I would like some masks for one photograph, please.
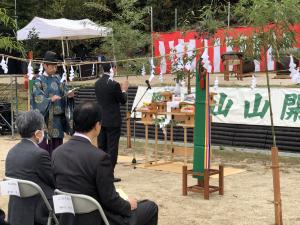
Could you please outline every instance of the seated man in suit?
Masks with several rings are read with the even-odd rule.
[[[129,198],[128,201],[122,199],[116,191],[114,184],[113,168],[108,154],[92,145],[92,140],[96,139],[100,131],[101,127],[100,123],[101,119],[101,109],[96,103],[90,102],[85,102],[74,109],[74,120],[75,134],[68,142],[60,146],[53,152],[52,163],[54,175],[58,189],[67,192],[83,194],[91,196],[101,204],[110,224],[111,225],[156,225],[158,218],[158,208],[155,203],[147,200],[140,202],[133,198]],[[102,224],[100,215],[97,210],[92,213],[74,216],[69,214],[65,214],[61,216],[61,224],[66,225],[97,225]]]
[[[43,139],[44,135],[44,118],[38,111],[29,111],[19,115],[16,120],[16,125],[19,133],[22,138],[22,140],[9,151],[6,160],[5,175],[9,177],[27,180],[34,182],[40,186],[44,192],[49,201],[52,199],[53,191],[55,187],[52,171],[50,157],[48,152],[40,148],[38,145]],[[10,196],[8,210],[8,221],[13,225],[28,225],[47,224],[48,211],[41,197],[37,195],[29,198],[21,198],[14,196]]]

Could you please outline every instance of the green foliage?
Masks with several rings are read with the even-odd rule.
[[[178,26],[180,30],[183,26],[187,29],[196,27],[199,17],[204,16],[209,17],[214,14],[203,14],[199,7],[206,5],[219,5],[226,0],[205,0],[200,2],[197,0],[184,1],[180,0],[49,0],[45,1],[35,0],[28,0],[24,1],[17,1],[17,11],[18,27],[22,28],[32,20],[34,16],[46,18],[58,18],[79,19],[88,18],[102,25],[110,26],[114,28],[115,41],[113,42],[110,37],[103,39],[95,39],[86,41],[87,48],[93,50],[94,53],[101,53],[108,54],[112,57],[113,44],[115,45],[115,55],[118,60],[128,58],[144,56],[151,52],[150,45],[150,7],[153,6],[154,31],[160,32],[169,31],[174,28],[175,24],[174,20],[176,7],[178,14]],[[39,41],[35,49],[34,57],[42,57],[45,50],[50,49],[59,52],[61,51],[60,41]],[[130,63],[121,63],[126,70],[136,73],[140,73],[140,69],[143,63],[147,66],[146,60],[138,60]],[[14,1],[10,0],[1,0],[0,7],[5,8],[10,17],[14,17]],[[74,46],[78,44],[75,40],[69,43],[70,50]],[[220,17],[220,12],[215,12],[216,16]],[[215,27],[212,22],[208,27]],[[8,28],[12,29],[12,25]]]
[[[58,1],[53,1],[51,5],[50,6],[50,7],[55,14],[60,17],[64,17],[64,15],[67,5],[67,0],[60,0]]]
[[[6,34],[2,33],[5,31],[1,30],[0,37],[0,50],[2,50],[10,52],[14,50],[18,51],[23,52],[23,47],[21,43],[17,41],[12,37],[8,35],[10,34]],[[14,30],[16,29],[16,25],[14,20],[8,16],[6,10],[2,8],[0,8],[0,25],[4,27],[4,28],[8,28],[10,27],[14,29]]]
[[[129,25],[132,28],[139,28],[143,29],[145,25],[144,23],[144,19],[147,14],[148,10],[148,8],[138,8],[135,6],[138,1],[139,0],[118,0],[120,1],[116,1],[116,5],[119,10],[122,13],[115,13],[114,16],[116,20],[124,23]]]
[[[296,42],[295,35],[293,28],[293,24],[299,23],[300,19],[300,0],[263,0],[265,1],[257,0],[242,0],[236,5],[235,13],[240,22],[248,26],[252,26],[254,30],[252,34],[246,37],[251,41],[243,41],[246,39],[241,37],[234,38],[232,44],[239,47],[242,41],[246,49],[245,54],[257,59],[260,59],[260,55],[258,55],[258,50],[262,50],[265,58],[266,58],[268,49],[272,48],[272,54],[277,62],[280,58],[280,53],[294,47]],[[268,68],[266,68],[266,74],[270,107],[270,113],[273,142],[273,146],[276,147],[276,139],[273,116],[272,109],[272,104],[270,91],[269,76]],[[253,46],[255,46],[255,50],[253,51]]]
[[[164,96],[161,95],[161,92],[154,92],[152,96],[152,102],[160,102],[164,100]]]
[[[85,6],[89,8],[95,8],[95,10],[109,14],[111,14],[111,19],[104,24],[104,25],[113,29],[113,34],[103,39],[104,41],[99,49],[95,49],[95,51],[100,51],[107,56],[111,58],[115,58],[119,60],[130,58],[134,58],[145,55],[145,50],[150,42],[150,35],[142,31],[145,25],[144,23],[144,19],[147,14],[147,8],[136,8],[137,0],[119,0],[115,2],[115,8],[114,12],[108,7],[113,7],[105,2],[99,3],[86,3]],[[146,62],[140,61],[129,61],[127,62],[122,62],[117,66],[122,66],[126,72],[134,73],[138,74],[140,71],[141,65]]]
[[[99,13],[106,15],[104,14],[109,15],[107,14],[111,15],[112,13],[111,9],[102,1],[98,2],[94,2],[94,1],[92,2],[86,2],[84,3],[84,7],[88,10],[96,10],[96,14],[97,13],[101,14]]]
[[[146,2],[145,5],[153,7],[154,17],[154,31],[159,32],[167,32],[171,30],[174,30],[175,26],[175,9],[177,9],[177,14],[178,19],[177,20],[178,30],[182,30],[182,28],[187,29],[194,29],[196,24],[198,26],[199,18],[197,17],[201,16],[199,9],[207,5],[216,6],[226,2],[226,3],[229,1],[215,0],[201,0],[203,1],[195,0],[190,0],[186,1],[180,0],[145,0],[139,2]],[[150,24],[150,19],[148,19],[148,24]],[[219,17],[219,14],[214,15]],[[230,2],[236,2],[235,0]]]
[[[115,54],[118,59],[124,59],[128,57],[132,58],[133,57],[137,56],[140,50],[141,51],[149,42],[149,37],[147,37],[147,34],[143,33],[136,29],[132,29],[128,24],[118,21],[114,21],[112,22],[108,22],[106,25],[112,28],[113,28],[113,37],[114,38],[110,37],[105,38],[105,42],[102,47],[102,50],[107,54],[113,55],[113,46],[115,50]]]
[[[227,25],[225,23],[227,15],[227,6],[225,5],[206,5],[194,11],[190,11],[189,14],[190,12],[189,18],[193,18],[193,20],[196,19],[196,22],[192,24],[192,28],[196,28],[197,32],[199,36],[203,36],[209,38],[214,35],[219,28],[223,28]],[[190,23],[188,19],[186,19],[184,23],[189,24]]]
[[[31,51],[35,52],[36,48],[37,47],[39,38],[38,37],[38,33],[34,27],[30,32],[29,30],[28,36],[28,40],[26,40],[25,45],[25,49],[28,51],[32,50]]]
[[[187,69],[186,67],[187,65],[191,65],[193,61],[197,55],[199,51],[198,50],[194,50],[191,54],[186,54],[188,53],[183,54],[181,61],[179,58],[174,58],[174,54],[175,55],[178,53],[175,51],[174,50],[170,56],[169,56],[172,63],[172,70],[171,72],[174,77],[174,80],[178,83],[184,80],[185,81],[187,82],[188,94],[192,93],[191,92],[191,80],[195,74],[193,71]],[[185,49],[187,49],[187,46],[184,46]]]
[[[232,40],[232,45],[237,46],[245,46],[245,54],[251,58],[260,59],[260,50],[266,51],[270,48],[272,48],[273,57],[279,60],[280,53],[294,47],[296,42],[295,35],[293,28],[293,25],[300,22],[300,0],[281,0],[283,1],[266,0],[262,1],[258,0],[241,0],[236,6],[234,13],[241,24],[254,27],[254,32],[246,39],[240,36]]]

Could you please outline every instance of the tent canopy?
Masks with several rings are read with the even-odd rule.
[[[76,40],[93,38],[100,37],[104,37],[108,35],[113,29],[101,26],[100,26],[88,19],[78,20],[71,20],[63,18],[59,19],[46,19],[38,17],[34,17],[34,19],[22,29],[17,31],[17,40],[24,40],[28,39],[29,32],[34,28],[39,38],[39,39],[54,40]]]

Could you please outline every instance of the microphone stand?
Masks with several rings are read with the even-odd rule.
[[[150,89],[152,88],[148,86],[143,94],[140,98],[138,102],[133,109],[131,113],[131,116],[133,112],[134,120],[134,125],[133,130],[134,140],[133,155],[132,164],[136,164],[137,163],[135,155],[135,146],[136,130],[136,111],[137,107],[149,89]]]

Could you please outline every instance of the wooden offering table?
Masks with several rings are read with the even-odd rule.
[[[243,80],[243,53],[239,52],[227,52],[223,54],[222,54],[221,58],[224,65],[224,80],[229,81],[229,73],[231,72],[229,68],[231,66],[234,68],[232,72],[234,73],[238,80]]]
[[[145,157],[145,165],[148,166],[153,165],[157,165],[158,163],[158,125],[157,121],[158,117],[171,118],[170,132],[170,136],[171,152],[168,152],[167,137],[167,132],[168,128],[165,126],[164,139],[164,161],[158,164],[162,164],[173,162],[174,156],[183,156],[185,165],[187,164],[188,158],[193,156],[193,148],[187,147],[187,128],[194,128],[194,108],[193,104],[189,103],[181,102],[177,108],[172,108],[170,112],[167,112],[167,102],[153,102],[148,107],[143,107],[137,110],[137,111],[142,113],[140,124],[141,122],[145,127],[145,151],[144,149]],[[149,125],[155,125],[155,138],[154,159],[154,163],[150,163],[148,155],[148,148],[149,138],[148,140],[149,132],[148,134]],[[174,146],[173,134],[175,120],[176,122],[176,126],[182,127],[184,130],[184,147]]]
[[[172,122],[171,123],[170,132],[171,152],[171,161],[173,161],[175,155],[176,156],[184,156],[184,163],[186,166],[188,159],[188,158],[193,156],[193,148],[191,148],[187,147],[187,129],[190,128],[194,128],[194,103],[180,102],[178,107],[173,108],[172,107],[171,112],[159,113],[171,117]],[[183,128],[184,130],[184,147],[176,146],[174,146],[174,142],[173,138],[174,132],[174,126],[178,126]]]
[[[148,142],[149,144],[148,135],[149,137],[148,131],[149,125],[151,125],[155,124],[153,120],[153,119],[157,118],[157,109],[152,107],[154,106],[152,105],[148,108],[150,109],[138,109],[137,112],[141,112],[141,121],[138,123],[142,123],[145,127],[145,143],[144,148],[145,162],[145,166],[150,165],[150,163],[148,157]],[[157,145],[158,135],[158,129],[156,124],[155,127],[155,160],[156,164],[158,160],[157,153],[157,149],[158,143]]]

